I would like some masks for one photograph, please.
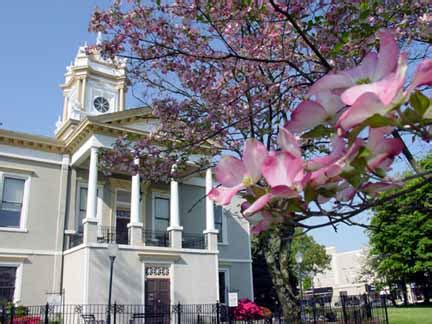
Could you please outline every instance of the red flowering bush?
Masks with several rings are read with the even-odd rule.
[[[271,316],[271,311],[264,307],[259,306],[250,300],[248,299],[241,299],[238,304],[238,306],[232,309],[232,318],[235,320],[251,320],[262,319]]]
[[[13,322],[17,324],[38,324],[42,322],[41,316],[35,315],[37,316],[27,315],[25,316],[15,318]]]

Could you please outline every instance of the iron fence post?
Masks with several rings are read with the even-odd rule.
[[[386,295],[382,295],[381,298],[382,305],[384,308],[385,319],[385,323],[387,324],[389,323],[388,318],[388,313],[386,299],[387,301]]]
[[[44,324],[48,324],[49,320],[48,322],[49,308],[49,303],[46,303],[45,307],[44,318]]]
[[[2,304],[2,313],[1,320],[1,324],[6,324],[6,309],[5,304]]]
[[[220,324],[220,305],[218,301],[216,304],[216,323],[219,324]]]
[[[181,324],[181,305],[179,301],[178,305],[177,314],[178,312],[177,320],[177,324]]]
[[[114,302],[113,317],[113,323],[116,324],[117,307],[116,301]]]
[[[312,303],[313,319],[313,323],[316,324],[317,318],[316,310],[317,312],[316,307],[316,302],[315,297],[313,292],[312,299]]]
[[[340,296],[341,298],[342,310],[343,318],[343,322],[346,324],[348,323],[348,320],[346,310],[346,306],[345,301],[346,303],[345,296],[346,295],[342,295]]]
[[[11,305],[10,316],[10,324],[13,324],[14,320],[15,309],[15,305],[13,304]]]

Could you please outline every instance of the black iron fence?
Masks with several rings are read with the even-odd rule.
[[[348,302],[348,298],[342,297],[340,306],[323,305],[321,299],[313,297],[304,302],[297,320],[283,318],[283,313],[279,311],[267,312],[262,313],[265,317],[260,319],[256,316],[248,317],[247,313],[226,306],[222,304],[201,304],[187,305],[183,304],[150,306],[140,305],[127,305],[113,304],[110,308],[106,305],[57,305],[25,306],[4,305],[0,306],[0,324],[183,324],[238,324],[245,323],[262,324],[273,323],[277,324],[306,323],[314,324],[331,323],[356,324],[365,323],[377,324],[381,323],[388,324],[387,308],[385,299],[374,300],[367,296],[358,296],[355,302]]]
[[[170,240],[169,233],[165,231],[163,231],[143,230],[142,235],[144,244],[148,246],[171,247],[170,246]]]
[[[129,244],[129,234],[127,230],[122,230],[113,226],[98,226],[97,242],[102,243],[106,243]],[[147,246],[170,247],[171,245],[170,237],[169,233],[165,231],[143,230],[142,235],[143,243]],[[182,233],[182,248],[201,249],[206,249],[206,244],[204,234],[200,233]],[[70,249],[83,243],[83,233],[79,231],[79,233],[67,235],[67,239],[65,243],[66,249]]]
[[[199,249],[205,249],[206,245],[205,238],[203,233],[182,233],[182,247],[184,248]]]

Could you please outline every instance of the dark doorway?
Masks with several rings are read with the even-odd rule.
[[[220,271],[219,274],[219,302],[223,304],[226,304],[226,288],[227,290],[226,283],[226,272],[224,271]]]
[[[170,324],[170,279],[146,279],[145,288],[145,303],[146,319],[146,323],[157,324]]]

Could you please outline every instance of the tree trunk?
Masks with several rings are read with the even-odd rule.
[[[268,270],[271,276],[273,283],[285,321],[292,323],[297,322],[300,318],[300,308],[299,301],[297,297],[297,278],[293,275],[289,260],[291,249],[291,244],[294,233],[295,227],[291,225],[284,224],[279,227],[269,232],[267,240],[262,246],[264,255]]]
[[[408,304],[408,297],[406,283],[405,281],[402,281],[401,286],[403,298],[403,302],[406,307]]]

